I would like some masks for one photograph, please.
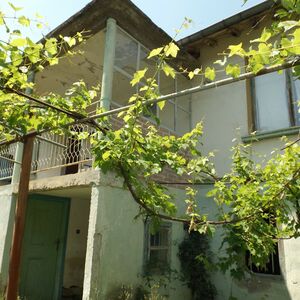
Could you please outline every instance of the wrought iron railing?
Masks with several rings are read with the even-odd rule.
[[[72,125],[71,131],[74,132],[74,135],[60,135],[47,132],[36,138],[34,144],[32,167],[32,172],[35,173],[59,167],[78,166],[78,171],[91,167],[92,159],[91,147],[89,138],[83,139],[78,139],[78,133],[87,132],[92,133],[93,129],[84,124]]]
[[[92,135],[94,129],[85,124],[77,124],[70,128],[74,135],[70,134],[66,135],[62,134],[55,134],[51,132],[46,132],[40,135],[35,138],[34,145],[31,168],[32,175],[41,172],[45,172],[51,169],[55,169],[61,168],[61,172],[57,174],[66,174],[79,172],[92,167],[92,157],[91,146],[89,137],[84,139],[79,139],[77,133],[87,132]],[[12,176],[15,163],[21,163],[15,161],[16,149],[16,143],[8,146],[4,146],[0,148],[0,181],[9,180]],[[123,120],[114,115],[109,118],[115,129],[120,127],[124,124]],[[140,119],[141,124],[145,124],[145,130],[147,130],[147,122],[154,122],[145,116]],[[174,133],[160,125],[161,134],[165,135]],[[94,115],[96,112],[97,103],[93,104],[93,108],[89,108],[89,115]],[[119,103],[113,102],[111,104],[111,109],[120,107]]]
[[[10,144],[12,145],[5,146],[1,146],[0,151],[0,179],[3,180],[10,180],[12,176],[14,167],[14,158],[16,150],[16,145],[18,144]]]
[[[89,137],[85,139],[79,139],[77,133],[86,132],[92,133],[93,129],[87,125],[84,124],[72,125],[71,131],[75,134],[71,135],[56,134],[49,132],[43,133],[35,138],[32,158],[31,171],[33,174],[57,168],[63,168],[61,174],[65,174],[79,172],[85,169],[91,168],[92,164],[92,159],[91,146]],[[16,149],[16,143],[8,146],[2,146],[0,149],[0,180],[4,182],[11,179],[15,163],[20,163],[15,161]]]

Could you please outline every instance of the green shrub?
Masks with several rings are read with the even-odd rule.
[[[213,300],[216,294],[216,290],[214,286],[211,282],[210,277],[208,270],[208,267],[211,263],[211,253],[209,249],[209,241],[207,235],[204,235],[197,232],[191,232],[182,242],[179,246],[179,252],[178,254],[181,264],[182,279],[187,285],[191,290],[192,294],[193,300]]]

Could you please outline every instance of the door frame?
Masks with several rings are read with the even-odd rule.
[[[57,259],[55,277],[54,282],[54,299],[60,299],[62,291],[63,281],[64,265],[66,252],[68,228],[70,212],[70,205],[71,199],[66,197],[38,194],[30,194],[28,198],[28,207],[31,201],[48,201],[63,202],[64,204],[63,209],[62,207],[63,213],[63,218],[61,226],[62,245],[59,250]],[[26,232],[26,226],[28,218],[28,208],[26,213],[25,228]],[[24,247],[22,251],[22,258],[21,263],[22,265]],[[25,237],[25,231],[24,234]],[[24,246],[24,242],[23,245]]]

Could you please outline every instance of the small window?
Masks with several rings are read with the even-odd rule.
[[[273,251],[269,256],[268,260],[265,266],[261,267],[256,266],[252,261],[250,252],[248,250],[246,253],[246,262],[248,267],[252,272],[256,273],[274,275],[279,275],[281,274],[280,270],[279,253],[278,246],[278,242],[274,243],[274,247]],[[264,221],[269,225],[276,227],[276,222],[275,215],[270,211],[265,211],[266,215],[266,217],[264,217]]]
[[[254,97],[255,123],[255,129],[261,132],[281,129],[299,125],[300,124],[299,115],[300,117],[299,110],[297,106],[297,102],[299,99],[299,80],[295,81],[292,77],[289,70],[280,73],[276,72],[256,77],[252,80],[252,86]]]
[[[153,273],[158,273],[158,274],[162,273],[168,269],[170,264],[171,232],[171,223],[164,223],[160,225],[159,229],[152,233],[151,230],[151,224],[147,223],[145,231],[146,243],[145,263],[146,271]]]
[[[247,251],[246,256],[246,262],[249,269],[254,273],[264,274],[275,275],[279,275],[281,274],[280,270],[279,255],[278,247],[278,243],[276,243],[274,249],[274,253],[270,254],[269,259],[267,263],[264,267],[257,267],[251,260],[251,256],[249,251]]]

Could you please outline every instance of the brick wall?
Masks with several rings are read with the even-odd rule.
[[[153,177],[155,181],[177,188],[184,189],[187,185],[183,183],[187,183],[190,178],[188,175],[182,175],[180,176],[175,173],[172,169],[168,167],[164,167],[166,168],[161,173],[154,176]],[[121,119],[116,117],[117,116],[111,116],[111,121],[113,125],[113,129],[116,130],[123,126],[125,122]],[[142,118],[138,121],[142,126],[144,132],[147,132],[147,129],[150,124],[155,124],[146,118]],[[178,136],[175,132],[165,128],[161,127],[158,128],[160,134],[163,136],[172,135],[176,135]]]

